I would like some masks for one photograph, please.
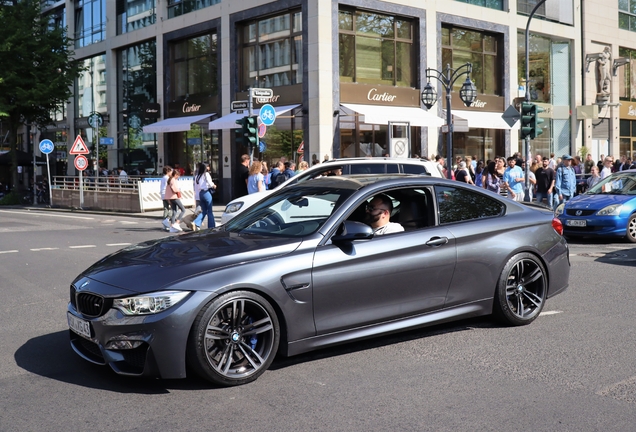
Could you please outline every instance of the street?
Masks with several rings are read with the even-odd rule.
[[[236,388],[215,388],[194,376],[174,381],[120,377],[107,368],[92,365],[79,358],[69,346],[66,313],[70,284],[75,276],[97,260],[129,244],[170,235],[160,229],[160,220],[128,216],[0,208],[0,322],[2,346],[0,368],[0,431],[288,431],[427,431],[633,431],[636,408],[636,348],[634,270],[636,266],[636,245],[610,241],[572,242],[570,286],[566,292],[549,300],[537,321],[526,327],[502,327],[488,317],[456,322],[368,340],[289,358],[279,358],[256,382]]]

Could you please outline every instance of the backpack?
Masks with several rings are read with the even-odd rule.
[[[280,172],[273,180],[274,187],[277,187],[284,183],[284,182],[290,178],[289,174],[288,174],[283,171],[284,172]]]

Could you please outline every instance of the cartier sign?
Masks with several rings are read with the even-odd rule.
[[[631,104],[624,101],[621,103],[620,110],[620,118],[627,119],[632,119],[632,120],[636,118],[636,104]]]
[[[201,110],[201,105],[199,104],[192,103],[188,102],[185,102],[182,107],[182,113],[197,113]]]
[[[155,119],[160,117],[160,104],[156,103],[146,103],[142,105],[143,114],[144,118],[150,118]]]
[[[168,118],[189,116],[194,115],[210,114],[218,112],[217,108],[218,106],[218,97],[197,97],[191,96],[186,100],[173,101],[168,103]]]
[[[350,103],[372,105],[395,106],[416,107],[420,107],[420,92],[418,89],[380,85],[370,85],[355,83],[340,83],[340,103]]]
[[[302,92],[302,84],[295,84],[293,85],[272,87],[273,93],[271,97],[255,97],[253,100],[254,104],[253,108],[257,109],[264,104],[272,104],[276,106],[279,106],[295,104],[301,104],[303,99]],[[249,98],[248,92],[238,92],[235,96],[234,100],[248,100]]]
[[[470,107],[466,107],[460,98],[458,92],[453,92],[451,95],[451,104],[453,109],[464,110],[490,112],[504,112],[504,98],[501,96],[478,94],[476,100],[472,103]]]
[[[393,102],[397,97],[396,95],[388,93],[388,92],[379,93],[377,88],[373,88],[368,91],[367,95],[367,99],[370,101],[374,101]]]

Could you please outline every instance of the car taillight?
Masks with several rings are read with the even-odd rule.
[[[563,235],[563,225],[561,221],[557,218],[553,218],[552,221],[552,226],[555,231],[556,232],[560,235]]]

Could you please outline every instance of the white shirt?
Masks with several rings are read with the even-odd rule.
[[[160,191],[161,199],[164,200],[165,198],[165,193],[167,185],[168,179],[169,179],[169,175],[164,175],[161,180],[160,185]]]
[[[398,223],[390,222],[389,223],[381,227],[376,228],[373,232],[374,236],[388,234],[392,233],[403,232],[404,228]]]
[[[603,179],[608,176],[612,174],[611,170],[612,169],[608,167],[604,167],[601,172],[600,174],[600,178]]]
[[[215,185],[211,178],[210,174],[211,173],[207,172],[200,177],[198,183],[196,180],[197,176],[194,177],[194,187],[195,197],[199,196],[200,191],[206,191],[211,188],[214,188]]]

